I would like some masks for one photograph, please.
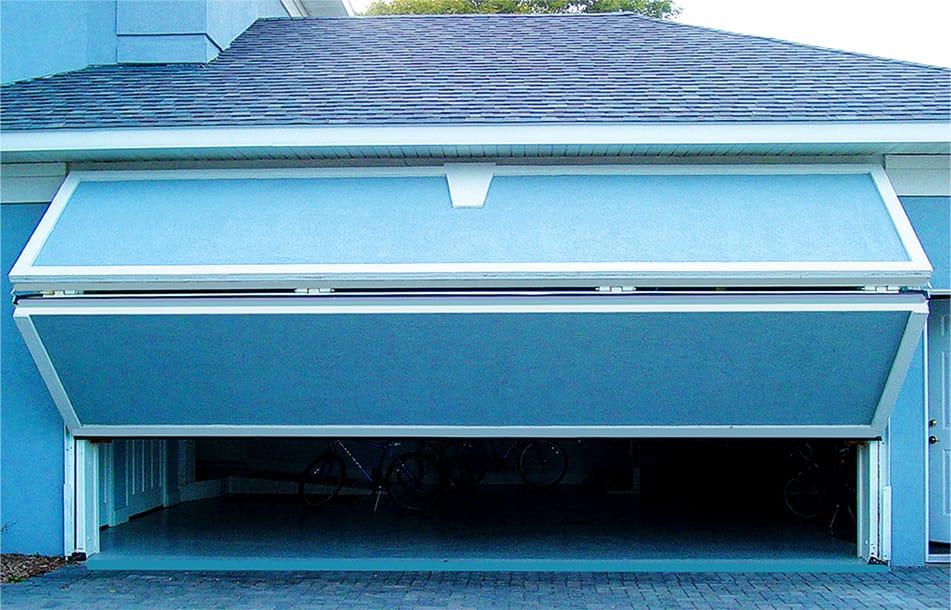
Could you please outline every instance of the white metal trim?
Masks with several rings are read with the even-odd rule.
[[[76,538],[76,507],[75,503],[76,473],[75,439],[66,426],[63,427],[64,471],[63,494],[63,532],[64,556],[68,557],[77,551]]]
[[[884,169],[879,166],[870,166],[870,174],[885,204],[902,244],[912,263],[920,268],[928,268],[929,276],[933,269],[910,221],[907,216],[901,203],[886,174]]]
[[[911,312],[894,361],[885,383],[880,401],[871,425],[883,433],[887,425],[893,407],[902,388],[905,377],[915,354],[915,349],[920,339],[928,317],[928,309],[927,302],[923,301],[920,306]],[[892,405],[886,409],[885,405]]]
[[[922,334],[923,370],[924,409],[922,425],[921,445],[922,447],[925,485],[924,518],[924,547],[927,563],[930,552],[930,517],[931,509],[930,504],[931,496],[930,451],[927,440],[930,433],[928,423],[930,416],[929,358],[930,329],[931,319],[925,323],[925,329]]]
[[[891,560],[892,538],[892,485],[883,485],[880,479],[879,485],[881,486],[881,519],[880,542],[880,554],[879,559],[886,561]],[[883,465],[882,470],[887,469],[887,465]],[[883,450],[881,454],[884,459],[885,455]]]
[[[98,497],[99,493],[98,476],[98,448],[87,440],[77,439],[75,443],[76,461],[76,483],[75,487],[76,497],[75,503],[76,551],[84,553],[88,556],[99,552],[99,512]]]
[[[886,295],[865,294],[741,295],[647,295],[552,297],[435,297],[418,298],[374,297],[239,297],[168,298],[66,299],[21,299],[14,317],[27,317],[34,314],[51,315],[112,315],[249,314],[381,314],[491,313],[628,312],[798,312],[821,311],[899,311],[927,317],[927,302],[921,294],[907,293]],[[914,326],[909,323],[905,332]],[[915,336],[910,345],[918,342]],[[31,333],[37,333],[30,324]]]
[[[459,437],[514,438],[536,438],[541,436],[552,438],[819,438],[845,438],[868,439],[877,438],[878,434],[874,427],[859,425],[783,426],[731,425],[685,426],[439,426],[413,425],[400,426],[348,425],[297,426],[293,425],[210,425],[83,425],[76,431],[79,436],[88,438],[211,437],[349,437],[357,438],[378,437],[449,438]]]
[[[33,268],[33,263],[55,227],[69,200],[82,179],[80,175],[74,175],[70,173],[65,178],[46,210],[44,214],[10,272],[10,278],[29,272]]]
[[[35,363],[39,372],[47,387],[55,404],[60,412],[68,430],[73,431],[80,427],[80,422],[52,361],[28,313],[18,308],[13,313],[14,320]]]
[[[881,560],[881,533],[884,526],[882,521],[881,506],[881,443],[872,441],[868,446],[868,475],[869,479],[868,486],[868,538],[866,548],[868,553],[865,559],[877,558]]]
[[[76,438],[74,447],[76,468],[75,467],[75,546],[76,552],[86,553],[86,538],[87,512],[91,511],[86,493],[86,453],[85,449],[89,441]]]
[[[856,447],[856,501],[856,518],[857,536],[856,553],[857,557],[868,559],[869,527],[868,489],[869,479],[869,453],[868,444]]]
[[[268,149],[284,147],[302,149],[341,146],[418,147],[442,146],[595,145],[619,145],[848,144],[852,143],[949,144],[947,121],[897,121],[893,122],[685,123],[593,123],[520,125],[516,124],[487,125],[316,127],[62,129],[5,131],[0,148],[5,153],[158,150],[192,150],[249,148]]]
[[[453,170],[451,165],[404,168],[330,168],[71,171],[9,275],[16,290],[69,288],[81,285],[84,289],[108,289],[125,283],[164,289],[211,283],[226,285],[260,284],[298,287],[321,285],[336,287],[358,283],[419,286],[436,282],[473,283],[544,283],[595,284],[617,281],[627,284],[688,285],[838,285],[893,284],[915,286],[924,285],[933,270],[882,168],[869,164],[841,165],[736,165],[638,166],[594,165],[572,166],[495,166],[494,175],[705,175],[870,174],[910,260],[861,262],[703,262],[681,263],[660,262],[476,263],[182,265],[42,266],[34,264],[73,192],[81,181],[147,180],[445,176]],[[486,167],[482,164],[463,164],[459,167]]]

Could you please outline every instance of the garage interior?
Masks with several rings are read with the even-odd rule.
[[[802,468],[801,447],[809,447],[829,481],[845,472],[855,478],[854,450],[846,462],[832,463],[846,442],[826,439],[560,439],[569,467],[559,484],[545,488],[527,487],[516,473],[512,448],[526,442],[518,439],[483,439],[494,458],[480,484],[445,489],[435,506],[419,512],[404,511],[384,495],[378,500],[348,464],[347,483],[339,495],[320,507],[306,506],[297,493],[297,482],[304,465],[327,446],[327,439],[231,439],[117,441],[99,445],[101,453],[124,445],[130,452],[120,460],[136,459],[137,446],[168,446],[165,498],[174,498],[166,483],[178,480],[184,489],[200,490],[200,500],[185,492],[174,505],[154,507],[113,526],[104,523],[100,531],[100,552],[89,557],[89,569],[123,569],[518,570],[697,571],[716,570],[859,571],[881,569],[857,557],[854,514],[842,512],[833,519],[832,489],[819,517],[800,519],[785,506],[783,487]],[[343,441],[365,465],[376,460],[377,449],[362,448],[358,438]],[[127,493],[122,484],[100,480],[100,493]],[[142,476],[119,468],[112,468],[113,476]]]

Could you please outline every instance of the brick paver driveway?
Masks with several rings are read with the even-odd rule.
[[[338,572],[322,573],[288,572],[90,572],[82,565],[72,565],[51,574],[0,588],[0,604],[4,608],[93,608],[117,609],[150,608],[390,608],[679,608],[949,608],[949,571],[947,566],[912,569],[894,569],[888,573],[860,574],[819,574],[649,573],[627,574],[605,573],[397,573]]]

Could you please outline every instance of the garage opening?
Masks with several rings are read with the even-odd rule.
[[[372,543],[404,568],[445,556],[538,562],[570,552],[573,569],[610,569],[634,553],[627,543],[640,539],[640,556],[728,562],[762,553],[814,558],[833,544],[835,557],[877,557],[887,492],[879,479],[874,441],[882,435],[927,317],[924,293],[932,269],[881,167],[866,165],[517,166],[449,163],[428,167],[70,173],[10,274],[16,296],[15,320],[71,435],[75,438],[75,497],[76,547],[95,557],[104,523],[102,562],[116,538],[206,507],[180,528],[128,536],[163,550],[173,568],[206,545],[205,568],[221,540],[249,556],[314,562],[314,548],[334,550],[334,566]],[[568,465],[557,485],[525,486],[525,468],[486,468],[465,493],[441,494],[430,510],[395,510],[391,498],[362,494],[344,478],[330,484],[341,497],[307,509],[298,502],[299,472],[324,451],[314,439],[346,438],[313,473],[387,449],[386,439],[423,439],[409,450],[423,466],[447,439],[480,439],[486,453],[518,462],[530,439],[557,439]],[[859,439],[857,548],[813,524],[787,520],[775,494],[788,455],[807,465],[830,453],[835,439]],[[803,502],[817,496],[804,476],[797,489]],[[751,535],[750,526],[765,516],[765,534]],[[376,439],[381,446],[356,448],[356,439]],[[800,553],[795,546],[809,539],[823,541]]]
[[[499,569],[684,570],[728,569],[870,570],[857,549],[856,444],[834,439],[425,439],[230,439],[135,439],[99,444],[100,546],[88,563],[94,569],[245,569],[495,570]],[[441,487],[431,502],[407,508],[396,474],[389,484],[365,480],[361,466],[371,478],[386,477],[392,461],[422,454],[441,466]],[[346,465],[341,487],[318,492],[307,487],[308,468],[329,450]]]

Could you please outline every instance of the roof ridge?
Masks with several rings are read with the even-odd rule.
[[[951,71],[951,67],[926,63],[856,51],[818,45],[769,36],[740,32],[702,25],[685,23],[671,19],[661,19],[627,11],[619,11],[608,13],[558,13],[554,14],[504,13],[441,14],[435,15],[368,15],[325,17],[271,17],[261,18],[256,21],[279,22],[305,21],[318,22],[368,20],[394,20],[398,19],[415,20],[514,19],[565,19],[588,18],[607,19],[630,18],[658,24],[662,27],[670,26],[710,32],[718,34],[759,40],[801,48],[890,62],[924,68],[937,69],[943,71]]]
[[[584,18],[631,17],[651,21],[670,22],[670,20],[651,17],[628,11],[617,11],[606,13],[483,13],[437,14],[397,14],[375,15],[333,16],[305,16],[297,17],[283,16],[261,17],[256,21],[345,21],[395,19],[455,19],[478,18]]]

